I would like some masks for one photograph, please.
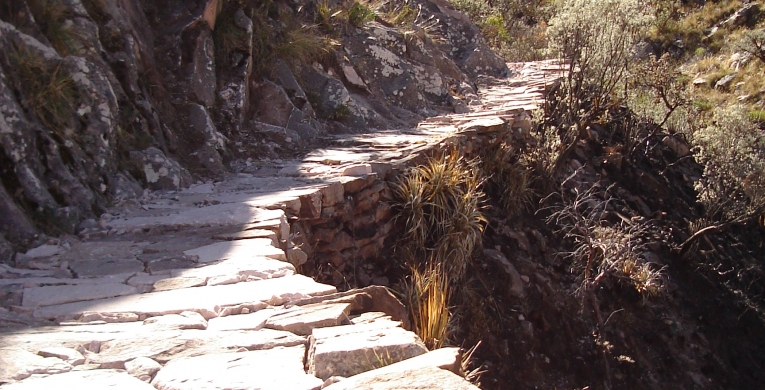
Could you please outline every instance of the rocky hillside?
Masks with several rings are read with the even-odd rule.
[[[102,214],[107,206],[124,199],[140,197],[144,189],[175,190],[208,178],[222,178],[234,166],[287,156],[299,152],[329,133],[407,127],[426,117],[447,112],[466,112],[470,104],[479,104],[472,80],[481,75],[503,75],[508,71],[505,63],[488,49],[476,26],[441,0],[391,2],[375,12],[356,2],[213,0],[9,0],[0,5],[0,74],[1,140],[0,233],[18,249],[41,233],[66,233]]]

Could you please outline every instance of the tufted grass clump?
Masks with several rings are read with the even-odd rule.
[[[62,56],[68,55],[70,51],[69,45],[74,37],[74,33],[66,27],[66,20],[72,15],[64,2],[60,0],[26,0],[30,10],[42,32],[49,41],[55,50]]]
[[[508,216],[514,216],[527,209],[531,204],[534,194],[532,187],[532,177],[529,169],[523,166],[515,150],[509,144],[502,142],[486,150],[482,158],[482,168],[487,179],[485,186],[486,192],[492,197],[499,200],[499,203]]]
[[[444,271],[455,280],[460,279],[465,271],[473,250],[479,242],[487,221],[482,212],[481,203],[484,197],[482,189],[484,180],[476,160],[467,160],[454,151],[436,158],[431,158],[426,164],[410,169],[395,189],[400,209],[399,218],[405,219],[406,235],[414,252],[426,255],[435,255],[438,262],[444,263]]]
[[[447,338],[450,319],[448,304],[450,292],[449,277],[440,265],[432,258],[424,269],[416,267],[411,267],[411,278],[406,287],[405,296],[415,332],[423,341],[430,350],[441,348],[445,343]]]
[[[63,71],[60,66],[47,63],[44,58],[23,48],[15,48],[10,52],[9,59],[18,73],[20,86],[25,97],[27,109],[31,111],[44,126],[60,134],[64,132],[70,126],[77,96],[73,79]]]

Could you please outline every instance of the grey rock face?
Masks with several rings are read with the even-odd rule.
[[[150,189],[159,190],[176,190],[188,186],[191,180],[190,174],[175,161],[167,157],[157,148],[152,147],[141,151],[134,151],[130,153],[131,158],[143,174],[143,178]]]

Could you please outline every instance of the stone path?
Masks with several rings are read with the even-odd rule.
[[[349,257],[378,253],[391,228],[390,207],[383,200],[391,196],[385,180],[390,171],[405,167],[424,153],[460,136],[530,128],[528,113],[543,99],[544,88],[555,78],[556,65],[549,63],[510,64],[516,76],[508,80],[488,80],[482,91],[483,106],[478,112],[430,118],[415,129],[338,137],[331,148],[316,150],[300,161],[247,162],[240,173],[220,183],[202,183],[176,193],[146,193],[143,199],[122,202],[98,221],[87,222],[80,236],[63,236],[17,257],[15,268],[0,265],[0,383],[3,389],[64,388],[91,389],[312,389],[475,388],[459,376],[460,351],[450,348],[429,352],[409,327],[406,310],[385,287],[375,286],[343,292],[298,273],[299,268],[322,257],[340,276]]]

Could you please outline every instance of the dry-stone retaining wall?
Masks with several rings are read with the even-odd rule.
[[[404,384],[451,389],[475,389],[459,376],[459,350],[452,349],[430,352],[409,328],[406,310],[386,287],[372,286],[343,292],[296,272],[311,265],[330,264],[339,270],[352,259],[361,263],[379,252],[392,229],[389,184],[395,173],[452,143],[467,152],[484,142],[529,128],[526,114],[552,78],[545,70],[553,65],[544,62],[516,68],[516,78],[497,80],[484,86],[486,104],[476,112],[429,119],[416,129],[340,137],[333,147],[312,152],[305,159],[254,164],[220,182],[201,183],[177,192],[148,192],[141,198],[124,200],[99,219],[88,221],[77,236],[62,236],[14,257],[12,265],[0,264],[0,383],[3,389],[62,388],[252,389],[399,388]]]

